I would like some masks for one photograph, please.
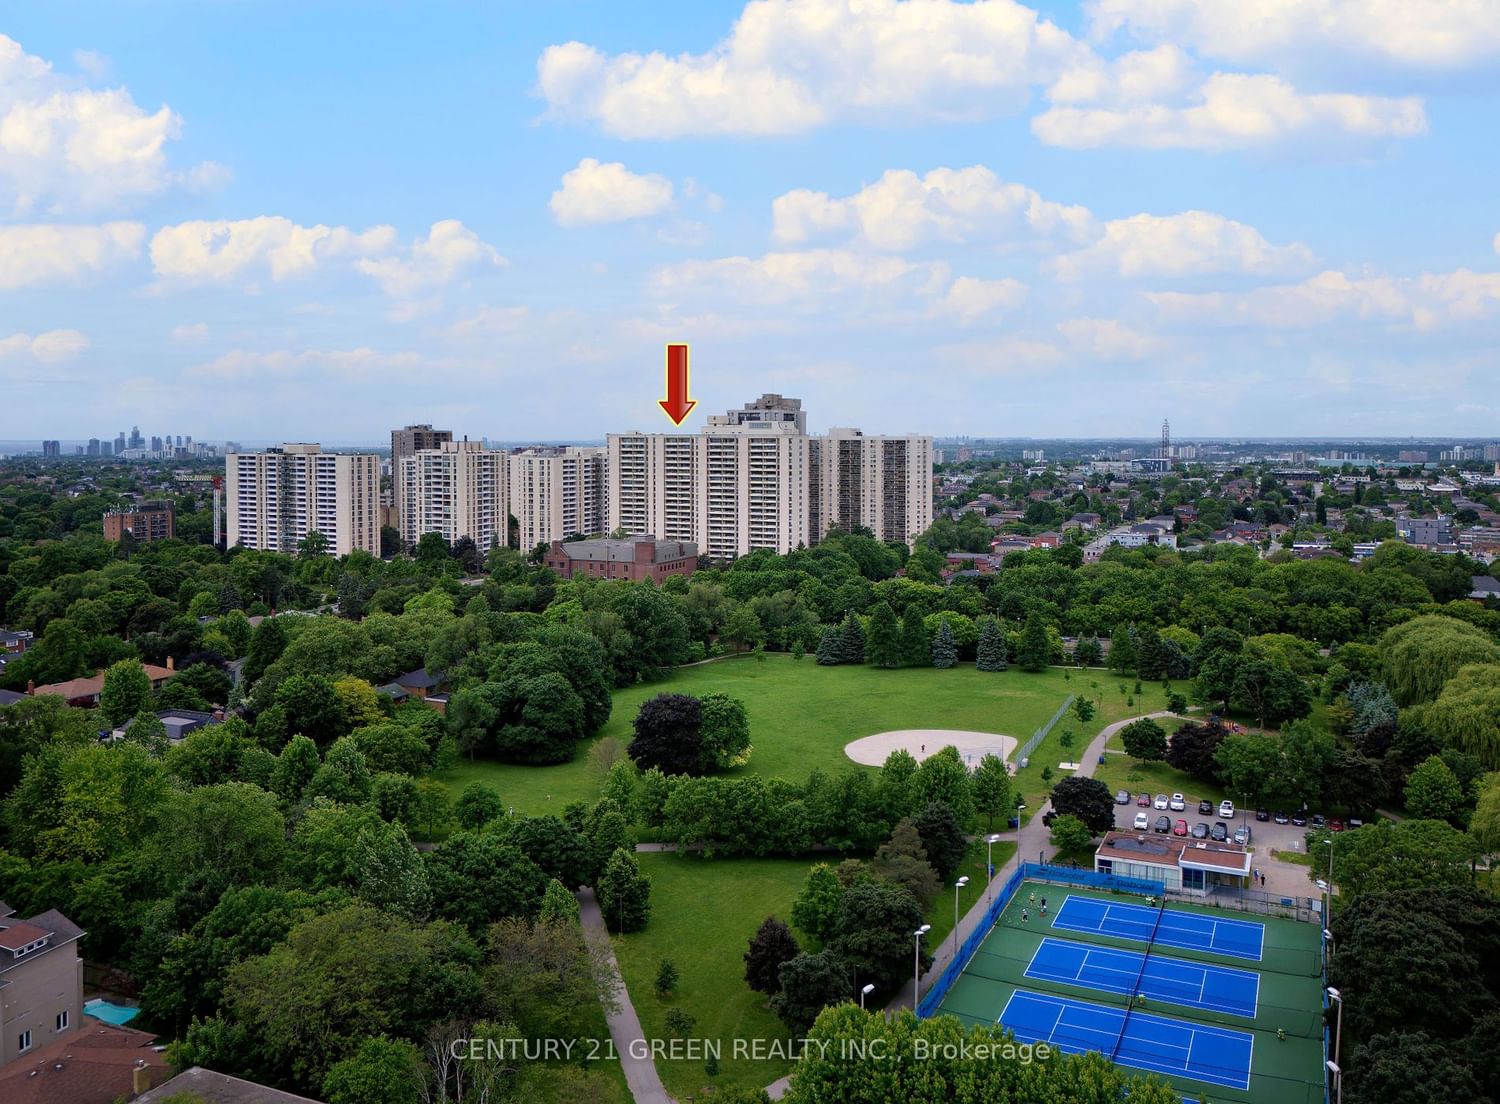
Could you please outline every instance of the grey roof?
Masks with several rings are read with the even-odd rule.
[[[1472,591],[1470,597],[1500,597],[1500,580],[1488,575],[1482,576],[1471,576]]]
[[[84,931],[60,912],[53,908],[29,918],[28,922],[48,930],[60,940],[76,939],[84,935]]]
[[[437,686],[441,679],[430,674],[424,667],[406,673],[400,676],[395,680],[396,684],[408,689],[429,689]]]
[[[134,1098],[137,1104],[153,1104],[181,1094],[190,1093],[209,1104],[320,1104],[315,1100],[195,1066]]]
[[[6,690],[0,690],[0,706],[11,705],[26,699],[26,695],[18,692]]]
[[[652,562],[695,557],[697,553],[697,545],[691,542],[659,540],[650,535],[635,538],[587,540],[561,543],[560,547],[563,554],[572,560],[585,560],[595,562],[635,562],[636,543],[650,543],[654,545]]]

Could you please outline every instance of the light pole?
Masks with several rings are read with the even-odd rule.
[[[920,945],[922,937],[931,930],[931,924],[924,924],[914,931],[914,986],[913,1009],[914,1013],[918,1010],[920,992]]]
[[[1329,986],[1326,991],[1330,999],[1334,1000],[1338,1005],[1338,1013],[1336,1019],[1334,1054],[1334,1062],[1336,1067],[1340,1054],[1342,1014],[1343,1004],[1340,990]]]
[[[1323,931],[1323,936],[1328,945],[1328,952],[1330,958],[1335,951],[1334,942],[1334,938],[1333,934],[1329,928],[1325,927]]]
[[[956,959],[958,951],[959,902],[959,897],[961,889],[967,885],[969,880],[967,876],[962,876],[956,882],[954,887],[955,891],[955,916],[953,933],[954,947],[954,954]]]
[[[865,1009],[865,999],[868,994],[872,992],[875,988],[874,983],[870,983],[863,986],[860,995],[860,1006],[862,1013]]]
[[[1331,834],[1324,838],[1323,842],[1328,848],[1328,855],[1329,863],[1325,894],[1324,922],[1326,926],[1330,922],[1329,910],[1331,906],[1334,855],[1333,838]]]
[[[993,844],[999,841],[999,835],[992,834],[986,838],[987,848],[987,901],[992,902],[993,898],[993,879],[995,874],[993,866],[992,855]]]
[[[1341,1070],[1336,1062],[1329,1060],[1326,1064],[1328,1070],[1332,1077],[1333,1085],[1333,1104],[1341,1104]]]

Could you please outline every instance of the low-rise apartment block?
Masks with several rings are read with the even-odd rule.
[[[119,542],[128,531],[137,543],[147,543],[170,539],[175,535],[175,519],[173,503],[164,501],[142,503],[134,508],[107,512],[102,519],[104,540]]]
[[[659,585],[672,575],[690,575],[697,566],[698,550],[691,542],[660,540],[648,535],[624,539],[605,539],[563,542],[553,541],[544,559],[544,565],[566,580],[578,576],[635,581],[649,579]]]

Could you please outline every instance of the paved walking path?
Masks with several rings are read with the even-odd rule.
[[[617,1009],[607,1016],[609,1031],[630,1091],[636,1104],[672,1104],[672,1099],[664,1089],[647,1045],[643,1046],[644,1034],[613,952],[593,888],[583,887],[578,892],[581,922],[586,931],[602,936],[609,951],[609,964],[619,979]]]

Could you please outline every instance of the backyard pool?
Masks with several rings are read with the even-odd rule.
[[[105,1022],[117,1025],[125,1024],[136,1016],[140,1012],[139,1008],[117,1004],[98,997],[85,1002],[84,1007],[85,1013]]]

